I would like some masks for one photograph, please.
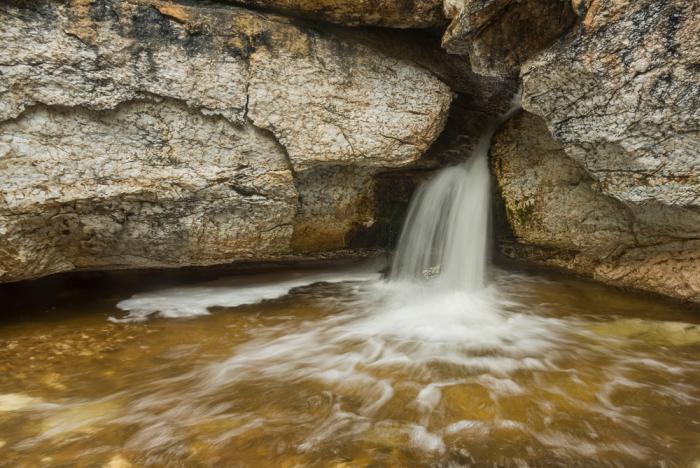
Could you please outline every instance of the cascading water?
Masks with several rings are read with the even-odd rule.
[[[467,162],[442,170],[435,178],[420,186],[409,207],[408,215],[400,236],[397,251],[392,268],[392,279],[402,281],[412,281],[418,278],[439,275],[436,281],[442,287],[472,291],[483,288],[488,249],[490,210],[490,177],[487,158],[491,138],[500,124],[520,110],[520,93],[517,93],[510,111],[488,122],[486,129]]]
[[[489,173],[485,151],[489,148],[481,143],[473,157],[464,164],[445,169],[428,183],[420,187],[411,204],[406,222],[401,235],[397,252],[393,265],[392,278],[400,280],[413,280],[428,271],[434,274],[439,269],[439,283],[455,288],[478,289],[483,286],[487,247],[489,210]]]

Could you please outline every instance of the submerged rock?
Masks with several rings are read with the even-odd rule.
[[[440,274],[440,272],[441,266],[439,265],[434,267],[423,270],[421,274],[425,279],[430,280],[437,278]]]
[[[29,407],[35,403],[37,399],[30,397],[26,395],[18,394],[8,394],[0,395],[0,413],[20,410]]]
[[[587,327],[588,329],[599,335],[607,337],[621,337],[639,339],[653,345],[671,345],[675,346],[700,344],[700,328],[693,324],[678,322],[666,322],[638,319],[619,319],[609,323],[598,324]]]
[[[96,430],[90,427],[90,425],[112,414],[121,407],[116,403],[111,401],[105,401],[101,402],[77,405],[61,411],[43,420],[41,424],[42,434],[43,437],[52,437],[77,431],[88,432]]]
[[[133,466],[127,459],[120,455],[114,455],[110,460],[104,467],[107,468],[129,468]]]

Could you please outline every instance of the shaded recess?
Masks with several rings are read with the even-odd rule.
[[[446,0],[446,9],[452,21],[443,38],[443,46],[450,53],[469,56],[474,70],[484,75],[505,76],[519,73],[521,65],[564,33],[576,22],[577,18],[570,0],[466,0],[460,3]]]
[[[371,26],[393,28],[422,28],[447,23],[443,10],[442,0],[286,0],[218,0],[222,3],[238,5],[250,8],[277,12],[296,17],[339,24],[347,26]]]

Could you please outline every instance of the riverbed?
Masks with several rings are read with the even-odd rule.
[[[378,262],[340,266],[253,272],[242,275],[220,273],[163,279],[163,275],[113,273],[53,284],[49,281],[4,286],[0,331],[0,466],[151,467],[327,467],[628,466],[700,467],[700,345],[700,313],[694,307],[625,292],[580,279],[517,264],[503,264],[489,269],[487,288],[470,292],[435,287],[434,279],[416,282],[387,281]]]

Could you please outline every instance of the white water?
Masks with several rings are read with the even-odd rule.
[[[433,179],[419,187],[410,204],[407,218],[403,227],[392,269],[392,279],[402,281],[413,281],[425,277],[427,269],[439,269],[439,276],[434,287],[473,291],[477,291],[485,287],[485,274],[489,249],[490,195],[490,176],[488,166],[488,153],[491,139],[498,126],[520,110],[520,94],[517,94],[511,111],[488,122],[484,133],[475,147],[469,160],[457,166],[444,169]]]
[[[246,431],[261,427],[270,432],[285,427],[301,433],[294,450],[307,455],[362,439],[369,433],[407,433],[410,447],[422,454],[446,454],[455,437],[486,439],[507,430],[536,441],[563,456],[595,459],[610,451],[640,460],[649,456],[645,448],[626,435],[612,448],[594,434],[585,440],[586,454],[580,455],[581,441],[551,429],[547,418],[556,418],[541,392],[564,395],[575,410],[588,419],[611,418],[617,431],[643,431],[644,425],[633,414],[603,398],[597,401],[577,401],[577,395],[568,393],[571,382],[598,381],[603,390],[630,384],[635,367],[671,373],[661,360],[635,352],[622,352],[619,343],[613,343],[616,354],[605,344],[597,344],[580,319],[550,317],[547,305],[531,303],[532,288],[546,284],[544,279],[495,270],[493,283],[477,291],[436,288],[434,284],[378,280],[377,265],[370,265],[363,271],[304,274],[282,285],[277,274],[224,280],[191,288],[177,288],[140,295],[120,303],[120,309],[131,309],[131,320],[159,311],[164,318],[202,313],[210,306],[257,302],[290,292],[290,297],[309,294],[290,290],[292,283],[299,286],[318,282],[306,305],[326,312],[310,320],[290,320],[282,304],[278,320],[263,328],[247,329],[248,339],[231,350],[230,356],[169,379],[147,384],[119,417],[118,422],[141,427],[126,444],[132,449],[174,450],[191,429],[207,421],[236,417],[244,424],[217,437],[216,444],[228,445]],[[328,397],[327,415],[321,424],[281,419],[279,414],[261,415],[240,403],[245,388],[276,396],[268,401],[264,397],[256,404],[278,405],[296,391],[313,389]],[[495,418],[451,420],[444,416],[451,403],[443,395],[458,386],[483,389],[496,410]],[[539,401],[544,409],[530,420],[513,421],[500,405],[512,399]],[[397,421],[388,416],[405,397],[406,415],[415,414],[412,419]],[[667,386],[664,391],[684,399],[683,388]],[[547,375],[562,375],[561,382],[549,381]],[[607,358],[602,367],[589,364]],[[559,424],[569,424],[565,411]]]
[[[325,271],[321,272],[288,272],[266,275],[227,277],[215,281],[139,294],[118,303],[117,308],[129,312],[128,316],[118,319],[112,316],[108,320],[117,323],[146,321],[149,317],[179,318],[208,315],[210,307],[235,307],[247,304],[253,304],[283,296],[289,293],[292,289],[316,283],[334,283],[350,281],[380,280],[380,275],[374,267],[367,270],[345,270],[338,272]]]

